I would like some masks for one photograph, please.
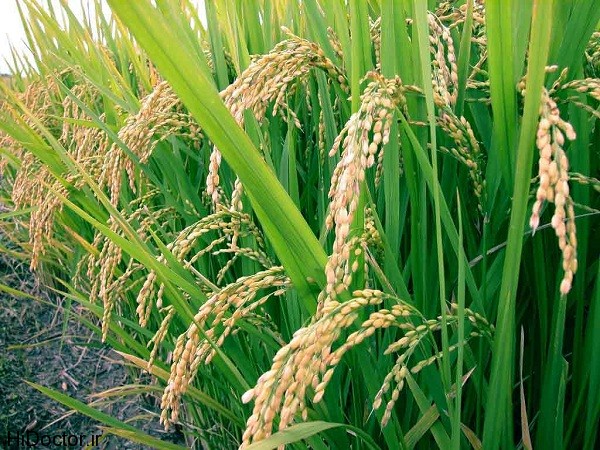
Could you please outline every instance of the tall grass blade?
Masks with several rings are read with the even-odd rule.
[[[492,450],[512,445],[512,391],[514,376],[515,334],[515,303],[521,257],[530,176],[533,162],[533,146],[545,73],[544,70],[549,52],[554,1],[535,0],[532,17],[531,35],[529,43],[529,58],[527,68],[527,89],[516,160],[516,168],[514,176],[513,201],[499,301],[496,334],[494,340],[490,382],[487,402],[483,442],[484,447]],[[492,19],[499,19],[494,13]],[[498,102],[505,101],[499,98]]]

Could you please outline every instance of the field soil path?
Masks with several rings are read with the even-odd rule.
[[[147,383],[151,380],[133,380],[116,355],[100,343],[91,333],[74,318],[79,314],[86,314],[74,307],[70,311],[71,319],[64,325],[65,313],[64,302],[39,286],[24,263],[0,257],[0,283],[33,295],[36,299],[14,296],[0,291],[0,448],[14,449],[25,448],[12,441],[7,446],[7,436],[28,431],[48,435],[70,434],[89,437],[102,433],[97,422],[80,414],[71,413],[61,405],[47,397],[27,384],[26,380],[60,391],[87,403],[93,399],[92,395],[113,387],[138,381]],[[165,435],[158,423],[155,399],[136,396],[101,405],[103,411],[122,420],[129,420],[134,425],[159,438],[171,441],[181,441],[180,436],[172,434]],[[99,448],[140,449],[145,447],[110,436],[100,440]]]

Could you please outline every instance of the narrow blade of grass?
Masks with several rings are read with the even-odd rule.
[[[523,231],[526,219],[528,192],[533,161],[535,132],[537,127],[539,108],[545,73],[544,68],[548,57],[552,25],[553,0],[535,0],[532,18],[532,30],[529,45],[529,58],[527,72],[527,90],[525,98],[524,114],[518,146],[512,208],[499,302],[496,332],[494,342],[490,380],[484,428],[483,442],[484,448],[492,450],[502,447],[512,447],[512,391],[514,375],[515,337],[515,302],[519,276],[523,238]]]

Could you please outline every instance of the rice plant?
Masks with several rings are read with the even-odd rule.
[[[36,0],[18,0],[33,59],[14,54],[12,87],[1,84],[0,147],[2,154],[2,231],[21,249],[40,278],[94,315],[86,324],[138,371],[149,372],[162,395],[150,384],[164,427],[182,430],[189,448],[355,448],[594,449],[598,444],[600,408],[600,314],[599,199],[600,10],[594,0],[462,1],[381,0],[231,0],[205,3],[206,26],[191,1],[109,1],[113,15],[105,16],[95,1],[95,13],[78,20],[65,1],[55,10]],[[61,393],[40,387],[46,394],[104,423],[106,431],[156,448],[174,448]]]

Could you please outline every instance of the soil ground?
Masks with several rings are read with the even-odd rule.
[[[13,450],[27,447],[16,443],[14,437],[19,431],[22,435],[27,431],[50,435],[73,434],[87,436],[86,443],[93,435],[101,434],[100,424],[87,416],[71,412],[60,404],[47,397],[26,383],[30,381],[64,393],[87,403],[94,399],[92,395],[112,388],[136,381],[120,362],[119,357],[104,346],[82,325],[72,318],[65,326],[65,312],[60,301],[38,285],[24,263],[8,259],[0,254],[0,283],[35,296],[38,300],[10,295],[0,289],[0,449]],[[112,416],[126,421],[148,433],[167,441],[182,443],[180,435],[165,434],[158,422],[156,399],[135,396],[102,404],[101,410]],[[104,436],[94,449],[141,449],[145,447],[111,436]],[[71,447],[46,446],[39,443],[35,449],[68,448],[83,448],[79,445]],[[85,312],[72,309],[71,317]],[[7,442],[9,432],[13,439]]]

